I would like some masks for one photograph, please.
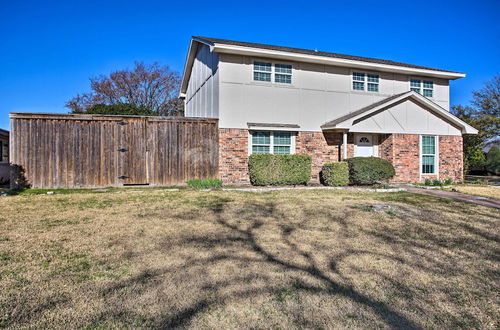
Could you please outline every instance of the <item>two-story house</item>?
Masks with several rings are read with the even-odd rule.
[[[395,181],[417,182],[430,178],[463,180],[462,134],[477,134],[477,130],[449,113],[449,81],[466,77],[461,73],[384,60],[317,51],[201,37],[192,37],[182,78],[181,96],[185,101],[185,114],[189,117],[219,118],[219,174],[225,183],[248,183],[248,156],[253,153],[293,154],[298,153],[311,155],[313,163],[313,181],[319,181],[319,173],[323,164],[357,156],[374,156],[388,159],[396,169]]]

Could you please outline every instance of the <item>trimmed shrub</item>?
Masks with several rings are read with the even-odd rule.
[[[392,178],[395,174],[394,168],[390,162],[384,159],[373,157],[354,157],[346,160],[349,166],[349,180],[351,184],[358,185],[370,185]]]
[[[308,155],[297,154],[291,155],[265,154],[252,154],[249,158],[249,171],[250,181],[252,185],[262,186],[267,185],[298,185],[307,184],[311,177],[311,157]]]
[[[349,167],[347,162],[342,161],[342,162],[327,163],[323,165],[321,173],[322,183],[328,186],[345,186],[349,184]]]
[[[218,179],[214,178],[210,178],[212,179],[193,179],[186,182],[189,188],[190,187],[197,189],[201,189],[218,188],[222,187],[222,181]]]

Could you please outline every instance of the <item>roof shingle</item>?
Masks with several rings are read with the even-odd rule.
[[[203,40],[211,44],[217,43],[221,44],[238,46],[271,50],[318,56],[335,58],[358,61],[381,64],[398,66],[419,69],[429,70],[452,73],[459,73],[459,72],[444,70],[423,66],[388,60],[357,56],[320,51],[272,45],[246,42],[222,39],[197,36],[192,37]]]

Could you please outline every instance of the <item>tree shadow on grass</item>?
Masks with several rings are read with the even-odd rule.
[[[301,280],[293,283],[293,289],[299,292],[319,294],[344,298],[370,311],[391,328],[419,328],[420,326],[401,312],[387,303],[369,296],[349,284],[350,278],[339,269],[339,265],[348,258],[368,256],[385,259],[395,264],[403,265],[408,269],[434,274],[441,272],[448,273],[452,276],[464,271],[455,265],[451,256],[444,256],[442,261],[433,259],[431,253],[435,247],[447,247],[441,243],[439,235],[430,233],[423,237],[432,244],[419,243],[419,239],[413,239],[399,229],[383,227],[379,230],[362,228],[348,221],[355,211],[348,210],[339,215],[333,215],[326,210],[313,210],[306,207],[294,222],[285,222],[289,217],[274,201],[264,200],[250,200],[243,206],[231,207],[231,199],[213,196],[197,200],[197,206],[209,214],[208,221],[215,222],[220,228],[220,233],[196,234],[170,242],[166,242],[160,247],[166,253],[177,245],[191,246],[202,251],[214,251],[210,256],[191,256],[180,265],[162,268],[142,273],[137,276],[108,287],[103,292],[104,296],[111,295],[124,288],[133,287],[140,283],[145,284],[142,290],[153,290],[161,283],[160,279],[182,273],[185,281],[189,281],[193,269],[203,269],[217,267],[223,267],[222,263],[230,261],[246,265],[257,264],[281,269],[283,272],[298,273],[312,281],[314,285]],[[155,321],[155,326],[163,328],[182,328],[188,326],[195,317],[213,308],[227,305],[255,297],[272,294],[278,296],[283,294],[282,289],[273,284],[265,273],[258,276],[252,275],[231,276],[217,281],[208,279],[197,290],[210,294],[202,295],[182,309],[169,313],[160,321]],[[307,219],[314,217],[327,217],[346,231],[355,231],[376,240],[390,244],[396,253],[398,249],[406,251],[405,257],[392,253],[381,253],[368,249],[346,248],[344,252],[331,255],[328,269],[317,264],[318,251],[314,249],[304,249],[293,239],[294,231],[308,229]],[[406,286],[401,282],[379,272],[354,268],[350,269],[368,276],[372,275],[381,278],[402,293],[402,298],[411,301],[414,290]],[[277,238],[274,243],[286,249],[287,255],[292,255],[296,258],[287,258],[266,246],[259,235],[259,231],[272,222]],[[295,325],[299,327],[317,327],[305,318],[294,318]],[[253,288],[247,287],[246,283],[257,281],[262,284]],[[221,289],[234,285],[235,289],[227,293]],[[436,225],[446,230],[441,221],[436,221]],[[495,235],[490,235],[485,238],[496,240]]]

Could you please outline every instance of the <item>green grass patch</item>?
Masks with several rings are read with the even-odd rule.
[[[199,189],[203,189],[218,188],[222,187],[222,181],[219,179],[213,178],[209,178],[211,179],[196,179],[190,180],[186,182],[187,186],[192,188]]]

